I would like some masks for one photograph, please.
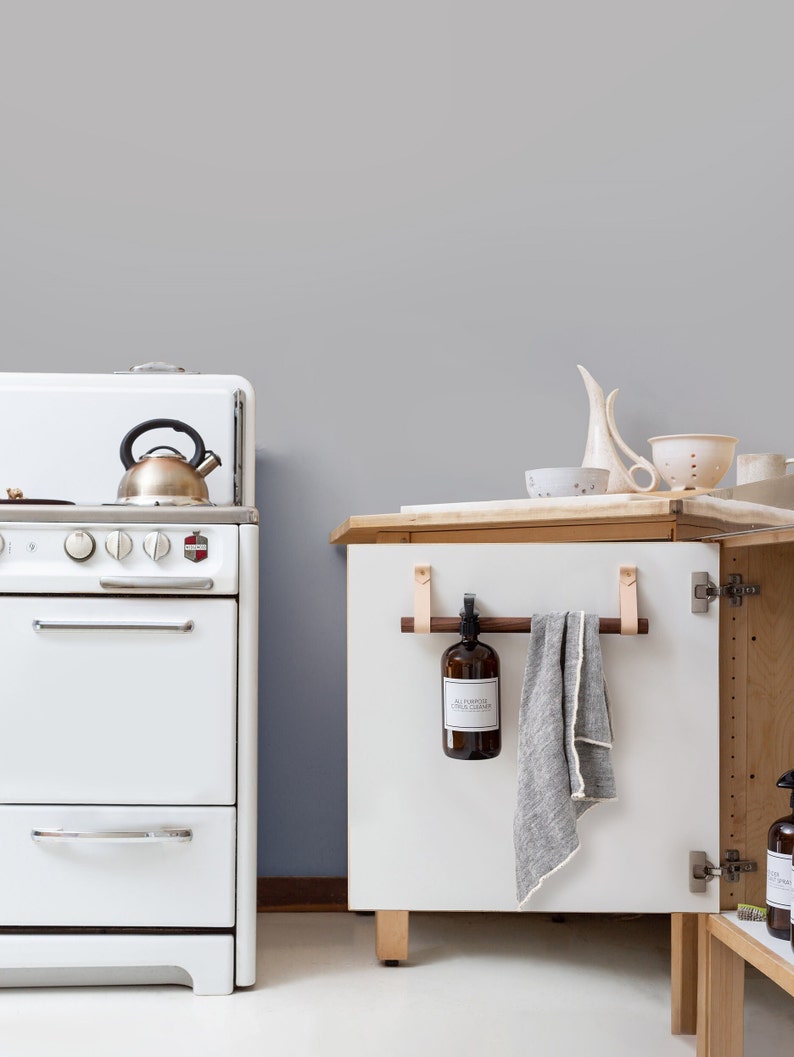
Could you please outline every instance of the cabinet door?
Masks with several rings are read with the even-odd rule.
[[[619,566],[637,566],[639,616],[649,618],[648,636],[602,635],[600,640],[611,705],[614,741],[612,755],[618,800],[594,805],[578,822],[580,849],[531,899],[528,910],[582,912],[708,912],[719,908],[719,881],[712,881],[702,895],[689,893],[689,850],[706,850],[714,862],[718,854],[719,818],[718,602],[705,613],[691,613],[691,572],[705,570],[716,583],[719,563],[718,545],[697,543],[623,543],[358,545],[348,547],[349,900],[352,909],[516,911],[513,817],[516,803],[518,718],[529,634],[482,634],[501,658],[502,752],[492,761],[458,761],[443,755],[441,732],[441,654],[457,635],[400,633],[400,617],[413,615],[414,565],[425,564],[431,568],[431,601],[433,616],[457,616],[465,593],[475,593],[480,615],[504,617],[577,610],[614,617],[619,615]]]

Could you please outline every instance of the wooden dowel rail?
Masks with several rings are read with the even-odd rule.
[[[479,622],[481,633],[531,633],[532,617],[487,617],[479,616]],[[430,633],[459,633],[461,618],[457,617],[430,617]],[[599,634],[621,634],[621,617],[600,617],[599,622]],[[414,633],[414,617],[401,617],[401,633]],[[647,618],[638,618],[637,634],[648,634],[649,623]]]

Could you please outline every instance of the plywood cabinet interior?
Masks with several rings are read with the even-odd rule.
[[[765,859],[769,824],[789,811],[787,791],[775,788],[778,777],[794,764],[794,533],[771,533],[766,537],[726,537],[722,542],[721,583],[731,574],[741,575],[744,582],[760,585],[761,595],[747,599],[742,606],[721,608],[721,848],[741,848],[744,858],[757,863],[757,871],[743,874],[736,884],[721,884],[721,908],[732,912],[740,901],[765,906]],[[753,965],[789,994],[794,996],[794,960],[789,942],[770,937],[764,925],[737,921],[735,915],[726,913],[699,917],[697,1010],[690,1030],[698,1030],[698,1054],[704,1057],[742,1057],[744,1050],[743,992],[746,962]]]
[[[721,606],[721,749],[722,763],[721,848],[739,848],[745,857],[759,863],[757,872],[743,874],[738,884],[722,885],[721,908],[734,909],[738,901],[764,906],[766,837],[771,822],[788,813],[789,794],[774,784],[783,772],[794,768],[794,543],[777,543],[760,546],[740,545],[741,537],[723,542],[721,582],[731,574],[740,574],[744,582],[760,585],[761,595],[746,599],[741,607]]]

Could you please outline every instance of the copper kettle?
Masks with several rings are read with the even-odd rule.
[[[160,418],[145,421],[130,430],[121,442],[120,457],[126,471],[118,487],[117,502],[123,504],[152,505],[210,505],[209,494],[204,478],[214,469],[221,465],[221,460],[215,453],[206,449],[203,439],[193,427],[176,419]],[[175,448],[167,445],[158,445],[150,449],[137,462],[132,452],[132,445],[142,434],[159,428],[169,428],[188,435],[195,445],[195,451],[189,460]]]

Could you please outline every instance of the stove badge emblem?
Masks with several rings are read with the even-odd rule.
[[[184,540],[184,557],[193,562],[197,562],[205,560],[208,555],[208,541],[206,537],[197,532],[193,535],[186,536]]]

